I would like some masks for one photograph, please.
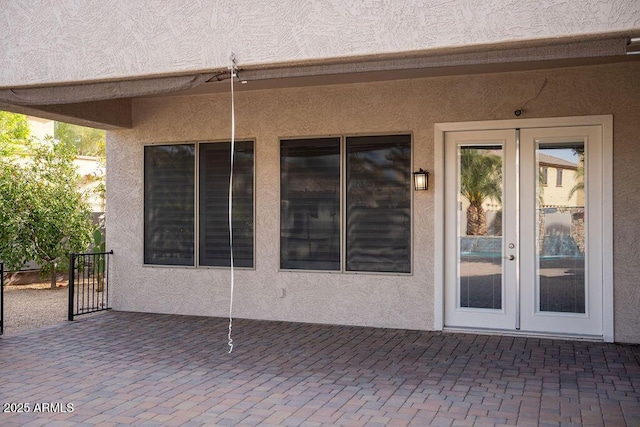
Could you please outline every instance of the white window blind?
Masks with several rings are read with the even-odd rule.
[[[200,266],[230,266],[228,215],[228,197],[230,166],[230,143],[213,143],[183,144],[148,146],[144,148],[145,181],[144,230],[144,264],[161,265],[194,266],[196,257]],[[240,267],[254,267],[254,154],[253,141],[240,141],[235,143],[233,203],[232,221],[233,227],[234,265]],[[198,186],[198,211],[196,216],[196,149],[199,157]],[[196,249],[195,232],[196,220],[199,226],[198,244]]]
[[[386,135],[377,136],[347,137],[345,141],[344,178],[346,206],[341,206],[341,137],[281,140],[281,198],[280,265],[282,269],[326,270],[341,271],[343,262],[347,271],[405,273],[411,272],[411,135]],[[341,219],[344,213],[344,230]],[[344,245],[346,252],[340,250]]]
[[[228,199],[231,143],[200,143],[199,149],[199,264],[205,266],[230,266],[229,232],[228,227]],[[254,182],[253,178],[254,160],[253,143],[249,141],[240,141],[235,143],[232,211],[234,267],[253,267],[254,241],[253,237],[254,217],[253,201],[254,197]]]
[[[346,139],[346,270],[353,271],[408,273],[411,271],[411,155],[411,137],[407,135],[391,135],[389,136],[374,136],[350,137]]]
[[[281,195],[280,266],[285,269],[326,270],[340,270],[340,138],[320,138],[315,139],[281,140]]]
[[[195,146],[191,144],[174,145],[146,146],[144,150],[145,181],[144,186],[144,259],[145,264],[170,265],[194,265],[194,184]]]

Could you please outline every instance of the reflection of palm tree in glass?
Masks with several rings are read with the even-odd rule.
[[[347,269],[363,271],[390,271],[409,272],[410,247],[410,143],[394,143],[354,144],[349,146],[347,169],[347,228],[346,233]]]
[[[576,183],[569,192],[568,199],[571,199],[575,193],[578,193],[584,190],[584,148],[574,148],[573,151],[577,154],[579,158],[578,165],[575,175],[575,179]]]
[[[467,210],[467,235],[487,235],[487,227],[486,213],[482,205],[488,198],[501,202],[502,190],[502,158],[486,149],[468,148],[460,148],[460,193],[470,204]]]

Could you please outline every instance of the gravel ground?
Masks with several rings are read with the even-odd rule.
[[[67,320],[68,300],[68,290],[66,286],[51,290],[48,283],[43,285],[13,286],[5,286],[4,299],[4,334],[6,335],[31,329],[54,325]]]

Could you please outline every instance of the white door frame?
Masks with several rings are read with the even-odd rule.
[[[445,169],[444,140],[445,132],[460,131],[516,129],[596,125],[602,127],[602,165],[604,173],[602,177],[602,249],[603,253],[602,284],[603,341],[614,342],[613,262],[613,115],[599,115],[592,116],[521,119],[463,122],[438,123],[434,124],[434,145],[435,157],[434,170],[435,182],[434,279],[434,330],[444,329],[444,269],[445,241],[444,224],[445,194],[444,173]]]

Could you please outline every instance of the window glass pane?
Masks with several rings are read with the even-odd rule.
[[[340,270],[340,138],[324,138],[320,139],[291,140],[281,141],[281,197],[280,264],[282,269]]]
[[[411,137],[407,135],[390,136],[347,137],[347,152],[346,167],[347,171],[346,242],[346,265],[348,271],[364,271],[410,273],[411,193]]]
[[[548,181],[548,168],[546,167],[542,167],[541,170],[541,176],[540,180],[541,184],[546,185],[547,185]]]
[[[145,146],[144,151],[145,172],[144,193],[144,263],[149,264],[174,265],[194,265],[194,183],[195,145],[177,145]]]
[[[501,145],[490,146],[458,146],[458,183],[459,205],[457,225],[458,231],[458,240],[459,308],[502,309],[503,277],[502,201],[504,197],[502,168],[504,151]]]
[[[537,186],[537,238],[536,243],[538,299],[538,310],[544,312],[585,313],[586,293],[585,268],[587,252],[585,237],[585,219],[588,215],[585,209],[584,179],[585,175],[585,151],[583,142],[569,143],[550,143],[538,143],[537,161],[557,166],[558,174],[564,169],[565,186],[559,187]]]
[[[200,206],[199,251],[199,264],[206,266],[230,266],[228,195],[230,170],[230,143],[205,143],[199,145]],[[253,237],[254,215],[253,202],[254,198],[253,179],[254,164],[253,143],[249,141],[235,142],[233,185],[233,211],[232,215],[234,266],[241,267],[253,267]]]

